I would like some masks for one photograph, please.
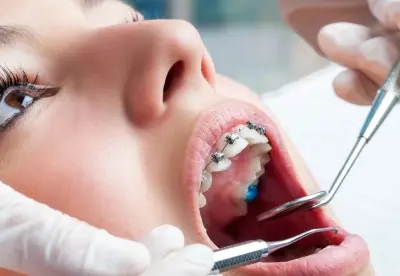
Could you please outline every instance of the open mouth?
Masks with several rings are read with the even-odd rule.
[[[239,102],[231,102],[207,112],[199,121],[190,143],[189,168],[188,179],[193,206],[193,213],[196,219],[196,231],[204,242],[216,249],[245,241],[260,239],[267,241],[283,240],[314,228],[335,227],[339,228],[339,233],[326,232],[313,235],[289,247],[280,250],[267,257],[263,262],[238,269],[236,272],[246,275],[354,275],[369,262],[369,252],[364,241],[356,235],[350,235],[339,226],[321,209],[305,211],[297,211],[292,214],[263,222],[257,222],[257,216],[267,210],[294,199],[307,195],[296,174],[294,166],[277,128],[272,120],[263,112],[250,105]]]

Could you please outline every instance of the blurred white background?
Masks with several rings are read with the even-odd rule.
[[[187,20],[197,27],[215,63],[218,72],[231,77],[247,85],[257,92],[263,92],[275,89],[287,83],[325,66],[327,62],[318,55],[283,23],[279,13],[277,1],[272,0],[144,0],[128,0],[135,6],[149,19],[158,18],[174,18]]]

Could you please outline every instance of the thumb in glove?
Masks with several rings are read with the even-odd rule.
[[[142,243],[126,240],[112,236],[105,231],[98,229],[78,220],[63,214],[44,205],[34,201],[15,191],[7,185],[0,183],[0,267],[29,275],[139,275],[151,262],[150,252]]]

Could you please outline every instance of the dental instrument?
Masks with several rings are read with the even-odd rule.
[[[368,114],[363,124],[356,142],[328,191],[323,191],[302,197],[291,201],[266,211],[258,216],[257,218],[259,222],[291,213],[302,208],[309,210],[326,205],[332,200],[364,148],[378,130],[389,114],[395,105],[399,101],[400,93],[400,60],[397,60],[393,66],[383,84],[379,89]]]
[[[328,227],[326,228],[319,228],[310,230],[293,237],[280,241],[270,242],[266,242],[262,240],[255,240],[237,244],[216,250],[214,253],[214,258],[215,264],[210,275],[214,275],[258,262],[265,258],[272,253],[278,250],[286,247],[310,235],[321,232],[333,231],[337,233],[339,229],[332,227]]]

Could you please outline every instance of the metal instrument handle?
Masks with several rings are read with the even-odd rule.
[[[214,252],[214,258],[215,264],[212,271],[209,275],[219,274],[225,271],[244,266],[257,262],[268,254],[268,244],[260,239],[255,241],[250,241],[219,249]]]

